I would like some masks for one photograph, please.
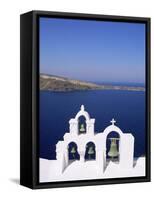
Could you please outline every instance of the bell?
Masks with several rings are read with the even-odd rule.
[[[94,151],[92,145],[90,148],[89,146],[88,154],[92,155],[93,153],[94,155]]]
[[[72,155],[74,159],[75,157],[76,150],[75,147],[72,147],[71,151],[70,152]]]
[[[85,129],[84,124],[81,124],[79,131],[81,132],[85,132]]]
[[[90,146],[88,152],[88,158],[91,159],[91,157],[94,153],[94,150],[92,146]]]
[[[117,138],[109,138],[111,141],[110,149],[108,153],[108,157],[109,156],[112,158],[117,157],[119,154],[117,147],[117,143],[116,142]]]

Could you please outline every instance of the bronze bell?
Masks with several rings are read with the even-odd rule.
[[[74,159],[75,157],[76,150],[75,147],[72,147],[70,152],[72,155]]]
[[[85,129],[84,124],[81,124],[79,131],[81,132],[85,132]]]
[[[119,139],[117,138],[109,138],[111,141],[110,149],[108,153],[108,157],[109,156],[112,158],[117,157],[119,154],[117,147],[117,143],[115,142]]]
[[[90,146],[88,150],[88,159],[91,159],[91,156],[95,153],[93,147],[94,146]]]

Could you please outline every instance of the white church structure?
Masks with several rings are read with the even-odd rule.
[[[89,113],[85,110],[84,105],[81,105],[80,111],[76,114],[75,118],[69,119],[69,132],[65,133],[63,137],[63,141],[59,141],[56,145],[56,159],[58,163],[57,168],[59,174],[63,174],[67,169],[71,163],[77,160],[83,164],[89,162],[91,160],[95,160],[97,164],[99,173],[104,174],[108,166],[108,160],[112,161],[116,161],[118,166],[122,169],[130,170],[133,168],[134,160],[134,136],[130,133],[123,133],[119,127],[115,125],[117,123],[113,118],[110,125],[106,127],[104,131],[97,133],[95,131],[95,119],[90,117]],[[118,135],[115,137],[109,137],[110,133],[114,133]],[[80,119],[85,119],[82,123]],[[109,147],[106,146],[109,142]]]

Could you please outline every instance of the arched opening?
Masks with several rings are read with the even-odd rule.
[[[111,160],[112,162],[119,163],[119,148],[120,136],[117,132],[113,131],[109,133],[106,139],[106,159],[107,163]]]
[[[88,160],[86,161],[91,160],[95,160],[96,159],[96,155],[95,144],[92,142],[88,142],[86,145],[85,158],[85,160]]]
[[[86,118],[84,116],[80,116],[78,119],[78,130],[79,134],[83,134],[86,133]]]
[[[78,151],[77,146],[75,142],[72,142],[68,144],[68,156],[69,160],[79,160],[80,158]]]

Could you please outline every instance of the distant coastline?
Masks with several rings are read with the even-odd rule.
[[[118,90],[137,91],[145,91],[145,87],[135,86],[120,85],[104,84],[97,84],[89,82],[77,80],[67,78],[53,75],[40,74],[40,90],[45,90],[59,92],[77,91],[96,90]]]

